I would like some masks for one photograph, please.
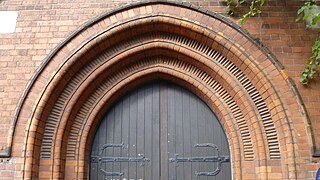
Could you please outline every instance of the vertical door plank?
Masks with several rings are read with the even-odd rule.
[[[184,153],[183,144],[184,140],[183,139],[183,130],[182,107],[182,95],[181,88],[177,87],[175,87],[174,95],[175,103],[175,111],[176,137],[176,153],[180,155],[185,157]],[[184,179],[184,164],[186,163],[179,163],[179,165],[177,169],[177,175],[176,175],[178,179]]]
[[[145,133],[144,139],[145,145],[145,152],[144,152],[146,157],[150,158],[150,162],[146,163],[145,166],[145,174],[144,172],[145,179],[152,179],[152,164],[154,160],[152,156],[152,144],[153,140],[152,138],[153,134],[152,129],[152,116],[153,90],[152,86],[147,86],[145,89],[145,109],[144,113],[145,119],[145,126],[144,124],[145,130],[144,129]]]
[[[176,141],[175,120],[175,110],[176,112],[175,106],[174,89],[169,86],[168,87],[168,129],[168,154],[169,158],[174,158],[175,156],[176,151],[175,147]],[[175,164],[173,163],[169,163],[169,173],[168,175],[169,179],[175,179],[176,177],[176,170],[177,168]]]
[[[99,171],[98,167],[98,163],[94,162],[91,161],[90,171],[89,175],[90,173],[90,179],[97,179],[98,177]],[[96,140],[94,141],[93,142],[91,152],[91,157],[94,157],[98,156],[99,150],[99,142],[100,141]],[[98,133],[95,135],[95,139],[99,139],[99,133]],[[98,130],[100,129],[99,127]]]
[[[106,138],[107,122],[107,115],[103,120],[100,126],[101,130],[99,132],[99,153],[97,154],[100,154],[101,149],[104,144],[108,142],[106,140],[107,136]],[[105,176],[99,169],[98,178],[100,179],[105,177]],[[101,168],[105,170],[106,170],[106,164],[104,163],[102,163],[100,168]],[[105,150],[102,154],[104,157],[106,154]]]
[[[203,105],[205,109],[206,118],[205,123],[207,125],[205,130],[206,134],[206,142],[215,144],[216,145],[219,147],[220,147],[220,140],[218,139],[215,138],[218,137],[220,138],[219,135],[215,134],[217,133],[216,129],[219,129],[219,123],[213,119],[213,116],[211,111],[204,102]],[[206,148],[206,155],[209,156],[215,156],[217,155],[217,151],[212,148]],[[206,171],[212,172],[213,171],[216,169],[217,165],[216,163],[209,163],[208,162]],[[216,176],[214,176],[209,178],[207,179],[214,180],[216,179]]]
[[[206,140],[205,127],[207,126],[205,123],[205,118],[206,116],[204,107],[202,103],[203,102],[197,101],[198,105],[198,135],[199,141],[197,142],[201,144],[205,143],[209,143]],[[199,156],[201,157],[205,157],[206,155],[206,148],[195,148],[195,150],[199,152]],[[205,164],[207,163],[199,163],[200,166],[199,171],[208,171],[208,165]],[[206,180],[208,179],[207,176],[200,176],[199,180]]]
[[[137,157],[136,144],[137,136],[136,138],[137,132],[137,117],[138,105],[137,101],[138,101],[137,93],[136,91],[131,93],[130,98],[129,117],[129,141],[128,145],[129,157]],[[128,175],[129,179],[137,179],[136,175],[137,169],[137,162],[129,162],[129,170]]]
[[[159,179],[160,175],[160,147],[159,149],[160,143],[160,120],[159,115],[160,117],[160,111],[159,113],[160,108],[160,104],[159,99],[160,101],[159,92],[159,84],[157,84],[153,86],[153,95],[152,114],[152,157],[153,161],[151,162],[152,164],[152,179]]]
[[[163,180],[168,180],[168,162],[169,160],[167,151],[168,151],[167,145],[168,145],[168,121],[168,92],[167,90],[168,88],[166,84],[162,83],[163,84],[160,84],[160,128],[161,131],[160,136],[160,179]]]
[[[112,108],[108,114],[107,117],[106,121],[106,125],[105,130],[107,132],[102,131],[105,133],[106,133],[106,143],[104,144],[113,144],[113,138],[114,120],[114,109]],[[104,151],[104,157],[112,157],[114,156],[113,151],[114,153],[115,148],[106,148]],[[113,172],[113,167],[114,163],[105,163],[107,162],[103,163],[105,166],[104,170],[106,170],[108,172]],[[116,150],[119,150],[117,147]]]
[[[145,133],[145,119],[144,115],[145,109],[144,110],[145,104],[145,96],[144,91],[145,93],[145,88],[142,89],[138,91],[138,96],[137,123],[137,153],[143,154],[146,156],[147,156],[145,153],[145,145],[144,141]],[[144,169],[147,163],[149,162],[145,162],[145,163],[141,168],[139,164],[138,163],[137,170],[137,180],[141,179],[145,179],[144,174]],[[150,157],[145,157],[148,158]]]
[[[114,133],[113,137],[114,137],[113,143],[116,144],[121,144],[122,142],[122,108],[123,104],[121,100],[114,108],[115,108],[114,113]],[[113,167],[113,171],[116,172],[122,172],[121,163],[114,163]],[[114,152],[113,155],[115,157],[121,157],[121,148],[117,148],[112,152]],[[114,178],[119,178],[117,177],[116,177]]]
[[[225,153],[224,149],[222,149],[222,144],[221,140],[222,136],[224,139],[224,134],[220,134],[222,133],[220,124],[215,116],[212,113],[211,118],[211,124],[213,124],[210,130],[214,133],[212,134],[213,138],[213,141],[218,147],[221,153]],[[224,176],[223,177],[221,172],[214,178],[217,179],[222,179]],[[211,167],[213,168],[217,168],[217,164],[215,164]],[[219,153],[215,151],[214,154],[215,155],[216,155]]]
[[[183,128],[182,127],[183,135],[183,142],[184,156],[187,157],[192,157],[191,150],[192,149],[194,145],[192,144],[191,143],[191,138],[190,134],[191,130],[190,107],[190,93],[185,91],[182,91],[182,108],[183,108],[182,112]],[[184,163],[184,179],[187,180],[191,180],[192,178],[192,174],[191,163]]]
[[[129,155],[128,147],[129,143],[129,130],[130,120],[129,122],[130,113],[129,115],[130,109],[130,99],[129,97],[125,97],[123,101],[122,121],[122,143],[123,143],[125,147],[121,149],[121,157],[128,157]],[[121,164],[121,172],[124,173],[123,179],[124,178],[129,179],[129,164],[128,162],[124,162],[122,163]]]
[[[199,151],[197,150],[198,149],[193,146],[199,143],[199,138],[198,133],[199,135],[198,126],[198,105],[197,100],[195,96],[191,96],[190,99],[190,116],[191,122],[190,120],[191,125],[190,134],[191,138],[191,142],[192,146],[191,153],[192,157],[200,157]],[[199,163],[191,163],[192,167],[191,174],[191,178],[192,176],[194,180],[196,178],[195,173],[195,172],[200,170],[200,168]]]

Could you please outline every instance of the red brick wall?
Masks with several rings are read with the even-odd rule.
[[[102,13],[129,1],[119,0],[51,0],[46,1],[40,0],[31,0],[27,1],[9,0],[0,3],[0,11],[19,11],[16,32],[9,34],[0,34],[0,131],[0,150],[7,147],[9,131],[10,131],[19,99],[35,71],[43,61],[50,51],[69,34],[84,23]],[[294,1],[270,0],[265,5],[262,16],[249,19],[245,26],[248,31],[262,42],[278,59],[284,66],[289,76],[295,81],[307,109],[311,122],[317,148],[320,149],[320,81],[312,83],[308,88],[301,86],[298,81],[301,69],[303,68],[305,60],[310,56],[310,48],[316,36],[316,31],[306,30],[304,23],[295,23],[296,11],[302,3],[298,0]],[[225,8],[223,0],[208,0],[204,1],[190,0],[189,2],[195,5],[204,7],[212,11],[221,13],[225,15]],[[17,167],[10,162],[10,158],[0,159],[0,177],[11,177],[13,173],[12,169],[18,170],[22,167]],[[314,165],[310,165],[311,169],[316,167]],[[318,158],[313,159],[319,162]],[[19,177],[19,173],[14,176]]]

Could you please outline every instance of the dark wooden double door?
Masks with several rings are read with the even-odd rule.
[[[90,160],[90,179],[129,180],[172,180],[211,179],[231,179],[230,153],[226,136],[219,122],[214,114],[205,103],[192,93],[178,86],[168,83],[160,82],[147,85],[136,90],[124,97],[112,108],[107,112],[98,129],[93,141]]]

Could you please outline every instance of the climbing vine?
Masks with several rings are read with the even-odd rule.
[[[320,31],[316,40],[314,44],[311,49],[312,49],[312,54],[307,60],[304,68],[301,73],[300,82],[304,85],[309,84],[311,80],[315,79],[320,73],[320,35]],[[244,5],[249,4],[249,9],[240,17],[239,22],[242,26],[245,23],[248,17],[252,17],[258,15],[262,13],[262,8],[264,5],[266,0],[226,0],[226,4],[228,9],[228,15],[234,15],[237,11],[240,5]],[[297,22],[302,20],[306,21],[310,21],[311,26],[315,26],[320,20],[320,12],[319,7],[316,3],[316,0],[310,0],[306,2],[300,8],[297,12]]]
[[[250,17],[256,16],[257,14],[261,14],[261,9],[263,6],[265,2],[265,0],[252,0],[250,4],[249,11],[242,15],[239,21],[239,22],[242,26],[246,21],[247,18]],[[228,13],[229,15],[233,15],[236,13],[237,9],[240,5],[248,4],[248,1],[246,0],[226,0],[227,4],[227,8],[229,9]]]
[[[304,68],[301,73],[300,82],[305,85],[307,85],[311,80],[315,78],[315,75],[320,73],[319,66],[320,68],[320,33],[318,33],[318,36],[313,46],[312,47],[312,53],[311,57],[309,57]],[[319,10],[317,5],[316,5],[315,1],[309,1],[304,4],[298,11],[298,16],[297,21],[303,20],[305,21],[309,20],[311,21],[311,25],[316,25],[320,20],[320,10]]]

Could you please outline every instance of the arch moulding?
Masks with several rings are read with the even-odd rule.
[[[62,178],[78,179],[87,178],[91,143],[100,119],[112,104],[125,93],[150,81],[162,79],[176,83],[194,92],[217,114],[226,133],[229,142],[232,162],[232,175],[234,179],[287,179],[304,178],[298,173],[303,171],[303,165],[312,155],[312,137],[305,114],[298,97],[283,68],[271,54],[257,43],[246,31],[220,15],[183,3],[163,1],[152,1],[129,4],[104,14],[89,22],[73,33],[50,53],[29,84],[21,100],[16,116],[15,127],[25,127],[25,134],[13,133],[12,157],[22,164],[22,175],[24,179],[45,178],[57,179]],[[23,152],[14,152],[15,146],[26,147]]]

